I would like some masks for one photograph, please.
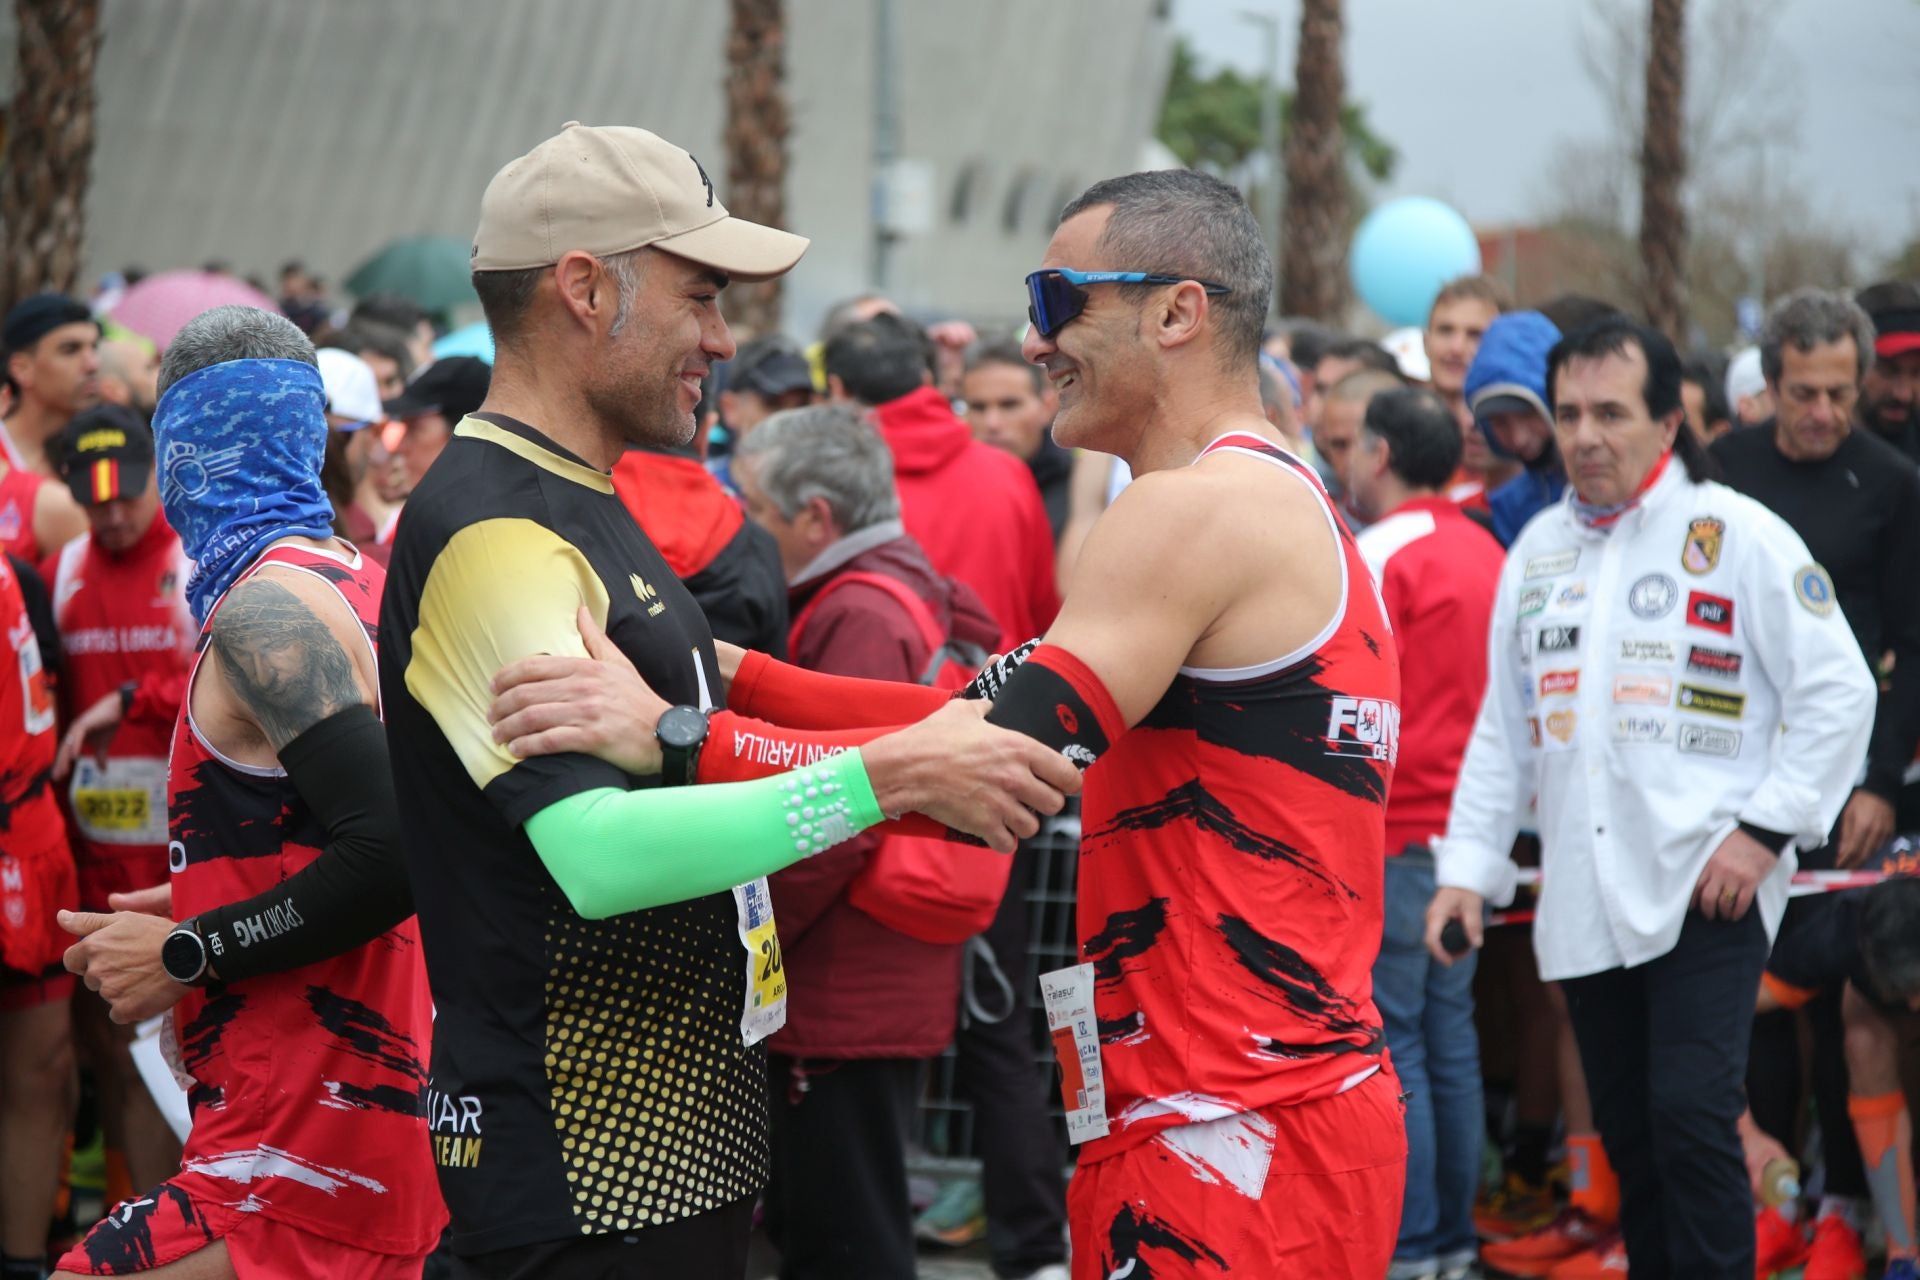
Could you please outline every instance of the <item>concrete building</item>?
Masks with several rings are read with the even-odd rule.
[[[721,0],[105,0],[98,75],[98,128],[86,242],[91,276],[134,262],[155,270],[219,259],[271,281],[281,261],[297,257],[334,282],[392,238],[417,232],[471,236],[483,187],[495,169],[569,121],[642,124],[690,148],[726,194],[721,142],[728,5]],[[789,0],[790,226],[815,242],[787,286],[787,329],[807,338],[830,302],[870,285],[877,12],[889,4],[896,33],[899,154],[922,163],[925,229],[892,249],[886,290],[905,306],[1000,324],[1023,314],[1020,278],[1038,261],[1060,205],[1096,178],[1140,168],[1171,58],[1169,0]],[[0,78],[14,75],[12,20],[0,17]]]

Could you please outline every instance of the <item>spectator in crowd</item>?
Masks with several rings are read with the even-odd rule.
[[[1406,1193],[1389,1280],[1466,1280],[1479,1254],[1472,1211],[1480,1169],[1484,1116],[1472,994],[1474,965],[1437,965],[1424,946],[1424,917],[1435,890],[1432,842],[1444,829],[1458,769],[1486,683],[1487,631],[1503,557],[1500,546],[1443,492],[1460,461],[1460,433],[1446,402],[1431,390],[1407,388],[1381,391],[1366,406],[1359,442],[1349,455],[1349,504],[1372,523],[1357,537],[1359,551],[1374,573],[1401,658],[1400,751],[1386,807],[1385,931],[1373,970],[1373,995],[1405,1094],[1408,1147]]]
[[[1858,409],[1859,421],[1915,461],[1920,461],[1920,289],[1907,282],[1891,281],[1868,286],[1855,297],[1875,326],[1874,357],[1863,380]]]
[[[1916,1258],[1914,1175],[1910,1112],[1900,1078],[1900,1046],[1920,1025],[1920,863],[1911,840],[1902,836],[1874,855],[1865,868],[1889,878],[1874,886],[1812,896],[1795,904],[1807,917],[1792,934],[1783,930],[1768,959],[1757,1006],[1762,1014],[1801,1008],[1828,992],[1840,997],[1847,1074],[1845,1113],[1863,1159],[1874,1211],[1886,1233],[1887,1260],[1882,1280],[1920,1279],[1920,1259]],[[1805,1277],[1865,1275],[1866,1259],[1858,1246],[1845,1252],[1821,1241],[1834,1235],[1834,1214],[1817,1219],[1812,1250],[1797,1223],[1797,1203],[1764,1210],[1756,1224],[1759,1276],[1803,1264]]]
[[[353,322],[320,345],[349,351],[366,361],[374,370],[380,396],[384,401],[398,398],[416,369],[406,332],[372,320]]]
[[[1571,335],[1601,320],[1624,317],[1625,313],[1613,304],[1592,296],[1572,293],[1558,295],[1539,306],[1537,310],[1563,335]]]
[[[782,1274],[797,1280],[911,1280],[917,1273],[905,1165],[925,1062],[952,1039],[960,993],[959,944],[932,944],[895,931],[854,905],[848,894],[882,838],[870,833],[770,877],[791,993],[786,1026],[769,1040],[772,1171],[767,1189],[768,1227],[782,1257]],[[776,414],[744,441],[735,465],[752,518],[777,541],[796,619],[790,651],[797,666],[836,674],[921,683],[934,657],[948,645],[990,653],[1000,629],[970,589],[938,575],[900,521],[891,457],[877,435],[846,406],[819,406]],[[915,605],[875,580],[896,582]],[[928,643],[935,632],[945,637],[940,650]]]
[[[1305,431],[1301,417],[1298,370],[1286,359],[1267,356],[1263,353],[1259,366],[1262,410],[1268,421],[1281,435],[1292,453],[1315,466],[1325,484],[1329,482],[1320,459]]]
[[[1771,420],[1775,412],[1775,404],[1762,367],[1761,353],[1757,347],[1748,347],[1734,354],[1728,364],[1724,382],[1726,399],[1730,407],[1734,429],[1760,426]]]
[[[447,445],[459,423],[478,409],[488,393],[492,366],[476,357],[450,357],[436,361],[398,395],[383,401],[384,415],[406,425],[396,451],[404,463],[410,485],[417,485]]]
[[[1321,421],[1314,435],[1315,448],[1326,467],[1340,482],[1334,493],[1341,500],[1343,511],[1355,528],[1364,527],[1365,519],[1346,501],[1345,478],[1351,474],[1351,457],[1358,444],[1362,425],[1370,402],[1381,393],[1402,388],[1406,385],[1397,373],[1368,368],[1349,372],[1327,387]]]
[[[1310,321],[1298,321],[1285,330],[1287,346],[1286,356],[1298,371],[1301,382],[1301,407],[1305,424],[1310,428],[1317,422],[1313,411],[1317,405],[1316,390],[1324,392],[1314,380],[1314,371],[1325,351],[1345,336]]]
[[[903,520],[940,572],[963,581],[981,597],[1002,627],[1006,648],[1042,633],[1057,611],[1052,531],[1031,472],[1018,459],[977,441],[931,381],[926,338],[913,323],[895,313],[883,313],[841,330],[825,345],[824,362],[831,398],[869,407],[871,420],[893,454]]]
[[[734,358],[724,365],[723,385],[717,396],[719,420],[735,446],[760,423],[777,411],[805,406],[814,400],[815,391],[811,370],[803,353],[788,339],[779,334],[766,334],[741,344]]]
[[[159,354],[150,342],[134,336],[115,336],[102,339],[98,347],[100,366],[98,377],[98,392],[100,400],[131,408],[150,420],[157,400],[156,386],[159,368]]]
[[[1485,496],[1491,531],[1502,546],[1509,546],[1534,514],[1560,499],[1566,485],[1565,471],[1553,441],[1552,420],[1545,399],[1547,353],[1561,337],[1560,331],[1539,312],[1521,311],[1501,314],[1486,328],[1462,385],[1477,431],[1493,456],[1520,463],[1521,471]]]
[[[1857,866],[1892,837],[1903,776],[1920,740],[1920,543],[1920,470],[1883,437],[1854,423],[1859,387],[1873,356],[1874,329],[1866,313],[1843,293],[1803,289],[1780,300],[1768,314],[1759,349],[1776,411],[1771,426],[1728,434],[1712,450],[1730,486],[1761,502],[1793,528],[1832,581],[1836,601],[1868,665],[1885,670],[1864,770],[1829,839],[1809,844],[1798,856],[1809,870]],[[1791,1141],[1798,1111],[1800,1052],[1792,1018],[1779,1016],[1757,1020],[1750,1084],[1755,1120],[1777,1139]],[[1820,1255],[1855,1256],[1869,1187],[1851,1127],[1822,1124],[1827,1194],[1815,1224]],[[1813,1026],[1813,1091],[1822,1116],[1842,1114],[1847,1093],[1840,992],[1828,991],[1805,1010]],[[1807,907],[1796,902],[1781,929],[1784,937],[1800,929]]]
[[[55,553],[43,567],[66,660],[59,695],[66,724],[52,776],[67,786],[81,910],[107,912],[168,879],[167,758],[199,631],[187,605],[185,589],[192,567],[177,536],[160,515],[151,431],[139,415],[117,404],[103,404],[83,411],[68,425],[59,450],[67,486],[86,514],[90,530]],[[100,1088],[110,1205],[161,1181],[178,1166],[180,1148],[129,1056],[133,1028],[111,1023],[106,1004],[89,991],[75,999],[76,1028]]]
[[[777,544],[767,531],[748,519],[740,501],[707,467],[698,450],[703,438],[697,426],[710,418],[713,397],[706,394],[696,410],[696,437],[686,445],[644,445],[629,447],[612,469],[615,492],[704,613],[716,640],[786,658],[788,624],[787,587]],[[710,374],[705,385],[709,390],[716,379]],[[432,376],[431,368],[416,384]]]
[[[1733,429],[1724,393],[1723,378],[1717,377],[1705,360],[1689,360],[1683,365],[1682,392],[1688,427],[1705,446]]]
[[[433,346],[438,334],[432,318],[422,307],[411,299],[395,293],[376,293],[359,300],[350,313],[350,325],[374,325],[398,334],[403,338],[408,352],[410,374],[424,369],[433,362]]]
[[[1320,355],[1314,367],[1312,382],[1320,404],[1310,404],[1308,411],[1311,421],[1317,425],[1319,419],[1317,415],[1324,412],[1324,403],[1332,388],[1350,374],[1365,370],[1392,376],[1403,384],[1396,359],[1375,342],[1360,338],[1345,337],[1330,343]]]
[[[58,477],[49,453],[50,442],[62,432],[75,413],[98,400],[100,326],[86,305],[63,294],[41,292],[14,305],[0,327],[0,344],[4,345],[6,381],[15,399],[0,428],[0,445],[10,466],[51,480]]]
[[[961,386],[967,421],[976,439],[1025,461],[1039,490],[1056,545],[1068,520],[1072,456],[1053,441],[1049,430],[1056,404],[1054,392],[1040,368],[1027,362],[1016,342],[1007,340],[974,344],[968,351]]]
[[[334,508],[334,532],[384,564],[384,548],[376,550],[375,543],[389,513],[378,494],[371,475],[371,458],[386,419],[373,370],[363,359],[337,348],[322,348],[316,354],[327,400],[326,416],[329,429],[321,482]]]
[[[1748,1181],[1738,1134],[1750,1000],[1783,909],[1794,847],[1819,845],[1838,812],[1865,748],[1875,686],[1836,609],[1833,585],[1792,529],[1763,507],[1705,479],[1707,456],[1681,425],[1679,359],[1667,339],[1647,327],[1616,319],[1592,325],[1558,344],[1549,355],[1548,398],[1575,494],[1523,530],[1504,566],[1493,620],[1488,689],[1460,775],[1427,920],[1428,949],[1445,962],[1444,926],[1457,921],[1471,945],[1481,941],[1483,904],[1511,900],[1515,870],[1507,855],[1529,799],[1537,789],[1544,873],[1534,936],[1542,978],[1563,984],[1602,1139],[1620,1181],[1625,1262],[1639,1278],[1747,1279],[1756,1264]]]
[[[1482,336],[1495,319],[1513,305],[1506,287],[1491,276],[1474,275],[1457,278],[1443,285],[1430,309],[1423,337],[1431,387],[1440,394],[1454,414],[1463,438],[1462,464],[1450,490],[1458,500],[1466,499],[1481,508],[1485,495],[1509,479],[1518,469],[1510,459],[1500,459],[1488,449],[1486,437],[1476,429],[1465,399],[1465,380]],[[1478,484],[1478,490],[1464,490],[1463,486]]]

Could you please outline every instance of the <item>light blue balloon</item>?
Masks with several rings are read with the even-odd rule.
[[[1445,203],[1426,197],[1405,197],[1375,208],[1363,221],[1356,232],[1349,257],[1351,279],[1361,300],[1391,326],[1424,326],[1434,299],[1447,281],[1482,269],[1478,242],[1465,218]]]
[[[483,321],[471,324],[441,337],[434,343],[433,353],[436,358],[463,356],[477,357],[492,365],[495,357],[495,346],[489,327]]]

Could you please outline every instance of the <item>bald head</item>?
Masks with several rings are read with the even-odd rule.
[[[157,382],[160,364],[158,352],[149,344],[130,338],[114,338],[100,342],[99,394],[103,401],[134,409],[150,417],[157,401]]]

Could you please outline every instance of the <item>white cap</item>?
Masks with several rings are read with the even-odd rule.
[[[1395,360],[1402,376],[1410,381],[1426,383],[1431,381],[1430,363],[1425,350],[1423,330],[1417,326],[1410,326],[1393,331],[1380,340],[1380,344]]]
[[[1758,394],[1764,390],[1766,385],[1762,368],[1761,353],[1757,347],[1748,347],[1735,354],[1729,363],[1725,377],[1724,389],[1730,411],[1736,412],[1739,400]]]
[[[315,352],[327,399],[327,413],[351,423],[334,429],[355,430],[368,424],[383,421],[385,417],[378,389],[378,380],[370,365],[360,357],[348,351],[332,348],[323,348]]]

